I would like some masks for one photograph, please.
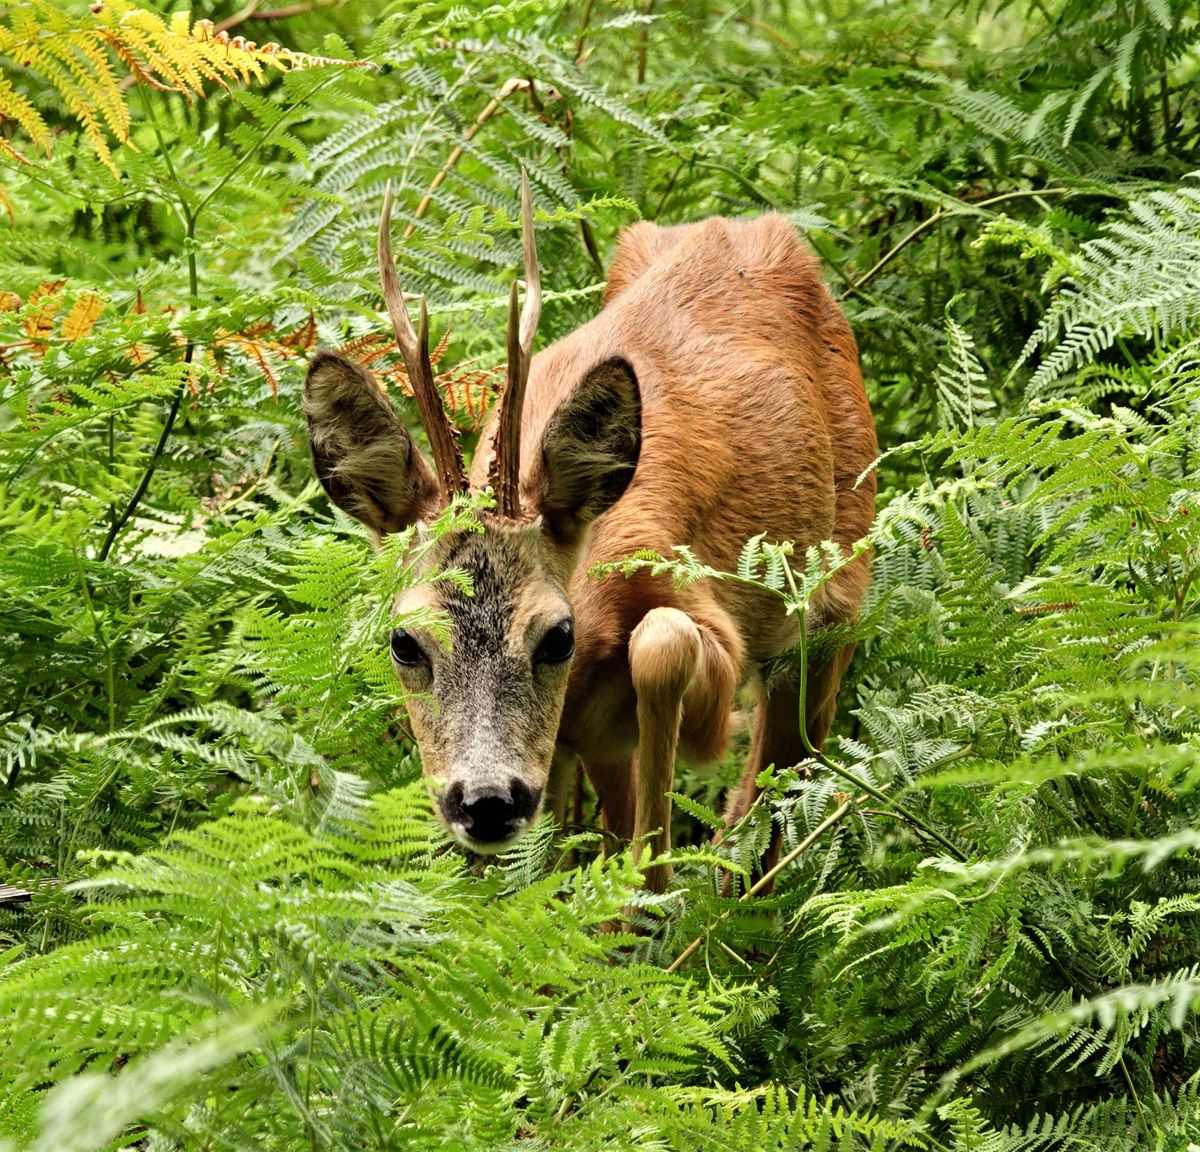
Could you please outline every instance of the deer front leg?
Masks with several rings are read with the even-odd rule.
[[[565,827],[567,810],[572,788],[575,781],[579,758],[577,754],[558,745],[554,750],[546,792],[547,796],[546,805],[553,816],[560,831]]]
[[[650,846],[655,856],[670,850],[670,799],[684,700],[697,675],[704,654],[701,630],[687,614],[672,607],[658,607],[649,611],[630,635],[629,660],[636,697],[639,739],[636,761],[634,852],[639,856],[651,832]],[[663,892],[669,884],[672,869],[665,864],[650,867],[645,875],[648,889]]]

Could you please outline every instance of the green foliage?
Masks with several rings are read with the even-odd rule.
[[[9,1028],[5,1041],[25,1054],[0,1080],[7,1096],[87,1067],[47,1096],[43,1109],[45,1147],[94,1147],[97,1095],[105,1084],[101,1133],[150,1113],[174,1141],[256,1139],[257,1146],[434,1147],[452,1130],[458,1147],[510,1147],[534,1132],[545,1146],[610,1147],[634,1129],[659,1146],[687,1148],[698,1131],[753,1133],[776,1143],[854,1133],[916,1146],[905,1123],[873,1121],[837,1106],[790,1101],[785,1092],[731,1093],[712,1088],[715,1077],[733,1070],[733,1041],[765,993],[715,984],[699,997],[691,980],[623,957],[637,938],[602,930],[636,897],[638,876],[624,855],[542,878],[506,896],[503,871],[472,878],[455,855],[430,854],[425,793],[419,784],[363,802],[338,820],[327,810],[315,832],[253,804],[178,837],[170,848],[131,858],[86,885],[95,935],[14,967],[0,998]]]
[[[552,3],[297,6],[274,14],[218,3],[209,25],[162,6],[27,0],[1,18],[0,297],[0,881],[33,889],[30,905],[0,909],[0,1145],[15,1149],[588,1148],[1179,1150],[1200,1143],[1200,771],[1196,641],[1200,580],[1200,114],[1195,92],[1200,20],[1183,0],[844,4]],[[374,225],[386,179],[397,187],[397,250],[406,289],[430,296],[440,383],[469,443],[495,393],[508,285],[519,262],[515,188],[522,164],[533,182],[546,291],[545,342],[593,314],[613,237],[622,223],[780,210],[806,231],[857,334],[883,449],[871,605],[851,631],[809,638],[781,662],[803,672],[835,644],[858,643],[835,741],[801,765],[773,765],[747,818],[714,845],[722,786],[739,775],[737,749],[716,773],[680,766],[672,891],[650,897],[626,854],[601,855],[596,831],[542,824],[505,860],[464,862],[432,822],[385,650],[394,594],[413,579],[408,535],[378,549],[327,506],[311,476],[298,397],[305,356],[320,343],[370,364],[415,423],[375,284]],[[618,565],[767,587],[799,616],[845,556],[757,538],[731,574],[712,569],[688,545]],[[769,892],[754,884],[774,829],[786,863]],[[431,527],[430,539],[474,521],[465,503]]]

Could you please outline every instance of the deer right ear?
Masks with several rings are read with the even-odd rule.
[[[310,446],[316,472],[331,502],[378,534],[400,531],[438,508],[437,482],[400,418],[369,372],[338,355],[321,351],[312,360],[307,375],[304,400]]]
[[[601,362],[586,373],[550,419],[543,437],[541,490],[538,509],[555,535],[563,539],[572,539],[620,498],[633,478],[641,448],[641,397],[636,376],[630,363],[619,357]]]

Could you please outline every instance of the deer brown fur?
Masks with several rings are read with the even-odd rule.
[[[727,801],[727,820],[738,820],[755,797],[755,776],[768,765],[789,766],[804,759],[798,690],[787,681],[766,694],[757,670],[797,642],[795,618],[785,617],[776,598],[730,582],[701,581],[680,589],[667,577],[588,577],[589,568],[648,548],[663,552],[687,543],[705,564],[732,571],[746,541],[757,533],[805,547],[829,538],[847,547],[867,533],[873,517],[875,436],[850,329],[822,282],[816,262],[785,218],[773,215],[747,221],[716,219],[669,229],[642,222],[622,233],[601,311],[593,320],[533,358],[521,410],[519,504],[537,519],[514,525],[496,517],[472,545],[441,542],[434,563],[469,553],[504,607],[487,616],[483,603],[449,608],[451,621],[478,617],[449,651],[430,654],[428,680],[408,681],[416,734],[446,821],[466,844],[481,846],[455,817],[492,796],[517,797],[502,827],[517,836],[536,812],[545,788],[560,816],[573,766],[580,758],[599,797],[604,825],[621,838],[648,839],[656,853],[669,847],[670,792],[677,752],[702,760],[719,757],[726,747],[738,688],[749,683],[758,696],[751,751],[742,782]],[[380,489],[427,492],[429,472],[410,443],[393,456],[414,462],[411,482],[382,477],[368,498],[345,489],[364,470],[348,457],[329,495],[379,531],[428,513],[428,508],[361,513],[378,506]],[[807,620],[810,630],[852,619],[869,582],[869,557],[863,554],[822,586]],[[332,357],[311,369],[307,400],[317,469],[334,476],[327,446],[348,436],[328,429],[330,395],[346,387],[350,366],[329,381]],[[843,648],[810,672],[805,710],[809,738],[818,748],[832,725],[839,683],[851,653]],[[507,669],[490,696],[514,696],[503,709],[469,688],[471,658],[460,647],[489,628],[504,636],[490,643]],[[471,724],[445,716],[459,708],[455,677],[505,752],[480,752],[478,738],[445,736]],[[565,612],[574,622],[574,656],[562,667],[538,659],[540,640]],[[490,425],[471,464],[471,483],[482,488],[493,466]],[[380,454],[375,440],[397,436],[390,414],[358,436],[364,453]],[[405,595],[442,604],[446,585],[429,584]],[[661,888],[669,874],[663,867],[649,872],[649,883]],[[531,733],[530,708],[551,731]],[[455,740],[473,745],[458,761]],[[419,702],[432,690],[437,708]]]

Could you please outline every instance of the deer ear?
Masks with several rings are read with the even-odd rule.
[[[334,354],[321,351],[312,360],[307,375],[304,400],[310,446],[316,472],[331,502],[380,535],[401,530],[438,507],[438,490],[433,473],[419,453],[401,419],[372,376],[362,367]]]
[[[559,407],[547,425],[542,444],[542,475],[539,510],[553,534],[564,539],[576,534],[611,507],[625,491],[633,477],[641,448],[641,400],[637,379],[628,361],[614,357],[590,369]]]

